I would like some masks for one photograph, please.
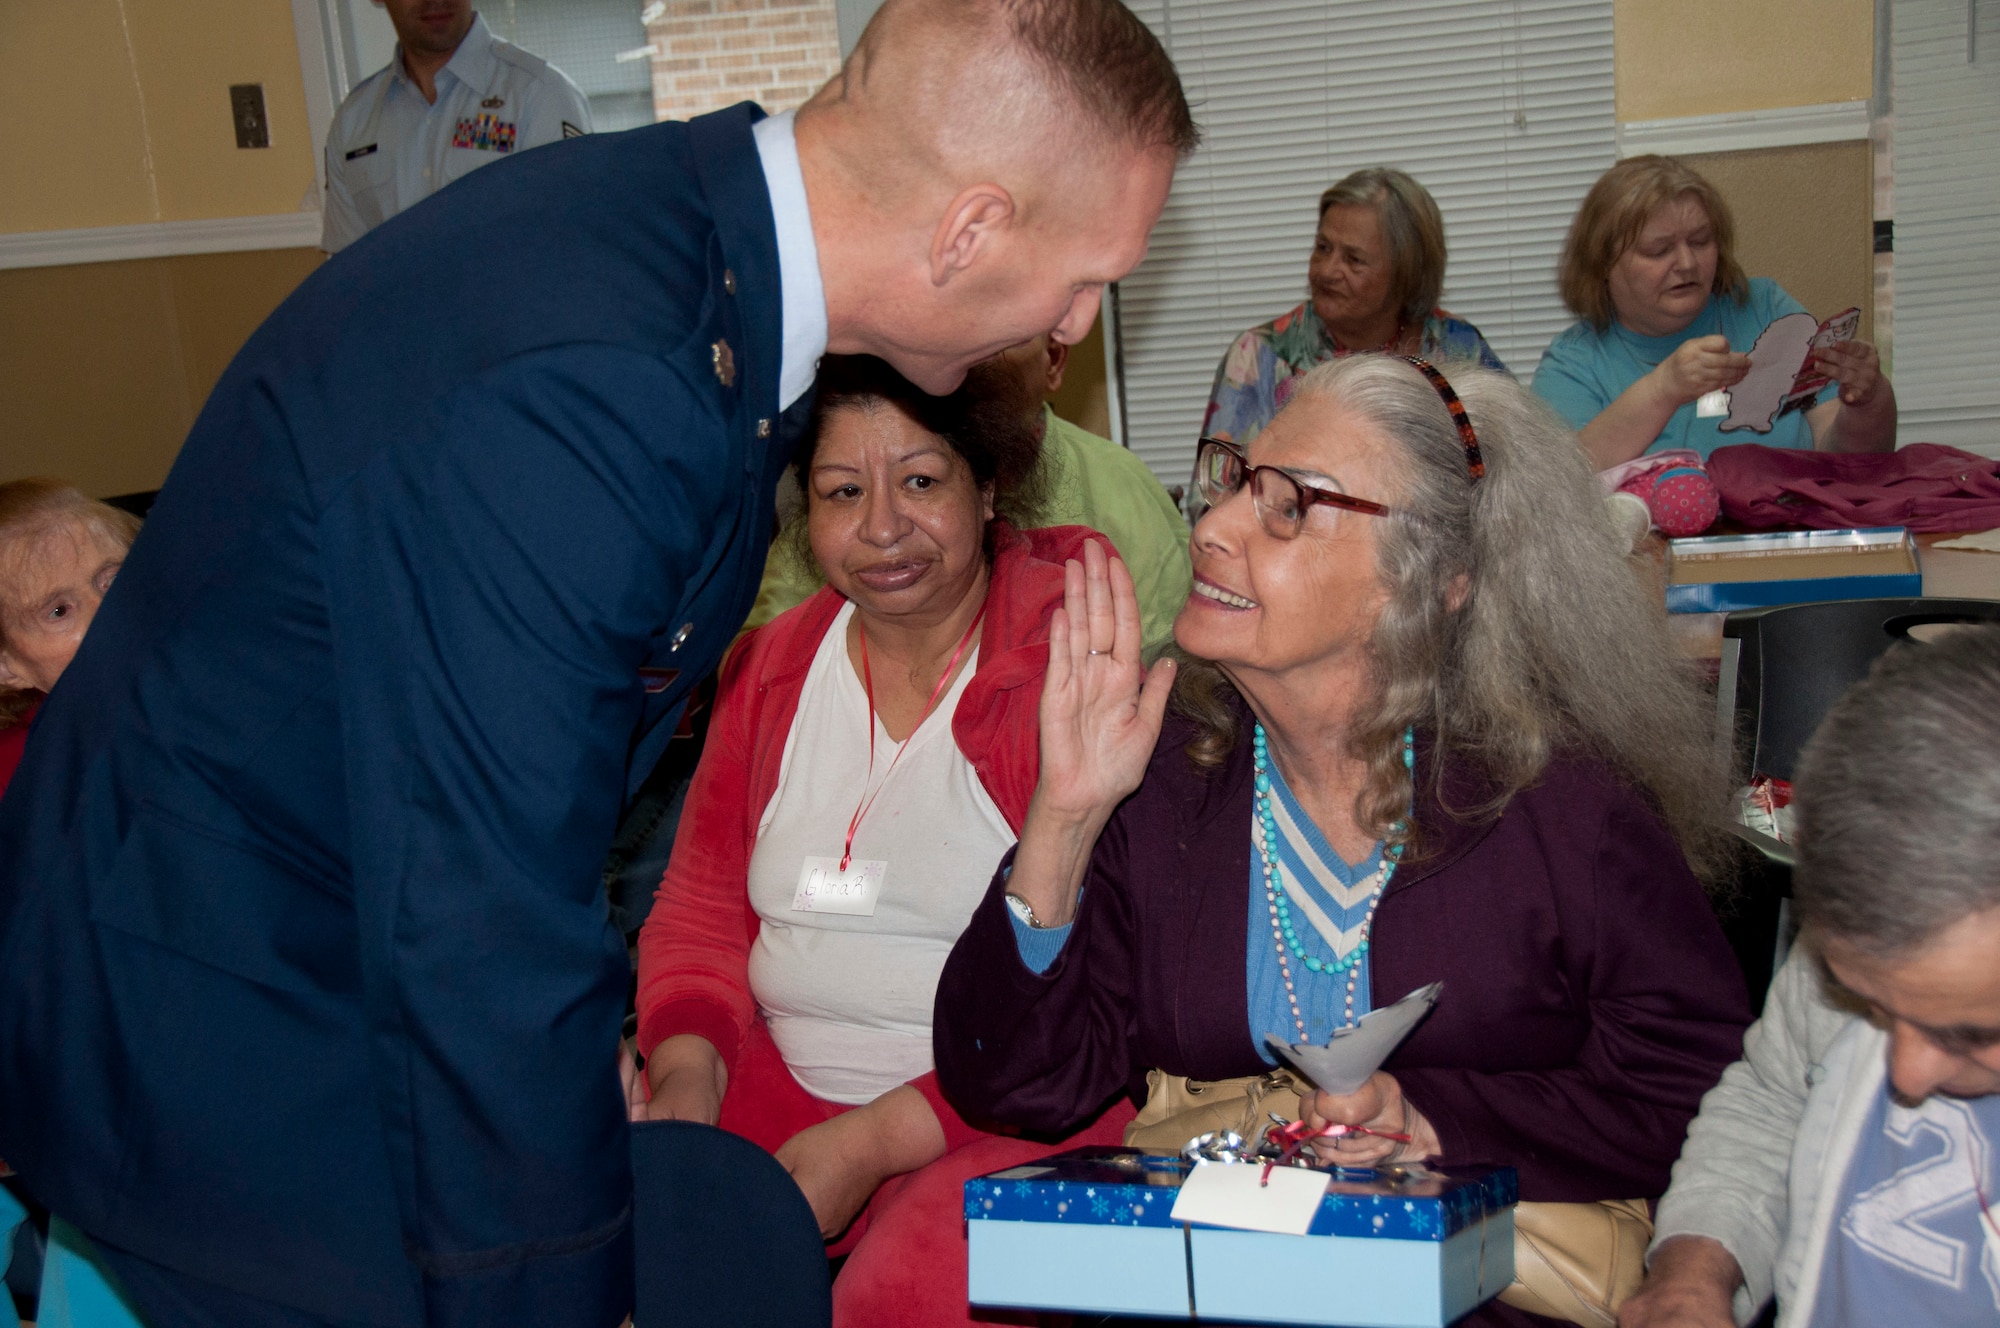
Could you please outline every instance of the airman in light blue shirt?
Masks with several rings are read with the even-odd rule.
[[[322,249],[336,253],[376,226],[471,171],[513,153],[591,131],[590,111],[585,97],[564,74],[540,58],[495,37],[466,0],[442,8],[432,0],[384,0],[400,39],[391,63],[355,88],[344,101],[330,129],[326,149],[327,192]]]

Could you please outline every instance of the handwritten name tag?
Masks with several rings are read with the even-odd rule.
[[[886,861],[852,859],[844,872],[837,857],[806,857],[792,905],[792,911],[839,914],[868,917],[875,913],[886,871]]]

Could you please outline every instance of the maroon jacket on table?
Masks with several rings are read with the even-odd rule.
[[[1372,999],[1379,1007],[1436,978],[1446,983],[1436,1008],[1385,1064],[1443,1141],[1442,1165],[1487,1161],[1517,1166],[1524,1200],[1585,1201],[1658,1197],[1702,1096],[1737,1057],[1750,1013],[1741,974],[1704,894],[1663,822],[1645,798],[1596,761],[1557,760],[1493,822],[1468,825],[1422,795],[1417,813],[1426,851],[1396,872],[1379,908],[1371,943]],[[1096,846],[1074,928],[1059,959],[1041,976],[1022,965],[998,875],[948,960],[937,994],[934,1028],[936,1073],[946,1095],[965,1117],[1053,1135],[1071,1130],[1122,1089],[1142,1101],[1147,1068],[1211,1080],[1266,1071],[1250,1038],[1245,975],[1252,787],[1248,732],[1222,768],[1205,775],[1185,758],[1188,722],[1171,714],[1142,787],[1117,810]],[[1486,800],[1479,780],[1459,766],[1445,770],[1445,802],[1464,809]],[[1429,788],[1430,751],[1419,743],[1418,788]]]

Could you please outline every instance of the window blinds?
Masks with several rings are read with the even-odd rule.
[[[1119,286],[1116,362],[1122,362],[1122,438],[1169,486],[1186,483],[1213,374],[1232,339],[1303,301],[1319,192],[1355,168],[1389,164],[1407,170],[1435,195],[1445,218],[1450,257],[1443,306],[1478,326],[1503,360],[1526,382],[1551,338],[1571,320],[1555,293],[1555,265],[1568,224],[1588,187],[1616,159],[1611,0],[1132,0],[1132,7],[1162,38],[1178,66],[1205,135],[1204,147],[1181,169],[1146,262]]]
[[[2000,381],[1991,323],[2000,295],[2000,109],[2000,6],[1971,4],[1964,0],[1897,0],[1893,14],[1895,247],[1894,265],[1895,335],[1894,382],[1899,404],[1898,440],[1939,442],[2000,456]]]

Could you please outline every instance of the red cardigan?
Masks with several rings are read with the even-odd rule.
[[[0,731],[0,794],[4,794],[23,756],[27,736],[39,705],[39,700],[23,714],[16,723]]]
[[[738,642],[722,668],[714,712],[701,760],[688,791],[670,862],[639,938],[638,1046],[645,1055],[669,1036],[692,1033],[708,1039],[732,1069],[745,1032],[758,1014],[746,971],[759,920],[748,902],[747,875],[761,814],[775,792],[783,753],[810,665],[845,600],[830,586]],[[1018,532],[1000,522],[991,527],[996,544],[977,668],[952,717],[953,738],[1017,835],[1038,778],[1038,715],[1052,611],[1062,602],[1064,560],[1081,557],[1085,541],[1103,538],[1085,527],[1065,526]],[[912,1083],[930,1101],[952,1147],[979,1136],[944,1101],[929,1073]]]

